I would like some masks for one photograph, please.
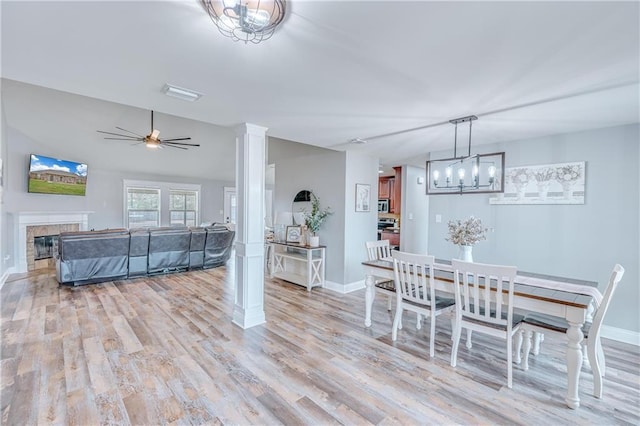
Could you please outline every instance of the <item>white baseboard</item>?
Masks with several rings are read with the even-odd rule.
[[[601,337],[625,343],[631,344],[636,346],[640,346],[640,333],[620,328],[603,325],[602,324]]]
[[[341,284],[334,282],[325,280],[324,288],[334,291],[341,294],[345,294],[365,288],[364,280],[362,280],[346,284]]]
[[[1,290],[3,286],[9,276],[15,272],[14,270],[15,268],[13,267],[9,267],[0,278],[0,288]]]

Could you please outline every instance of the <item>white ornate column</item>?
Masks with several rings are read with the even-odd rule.
[[[266,134],[267,128],[246,123],[237,127],[236,140],[236,183],[237,207],[235,273],[235,303],[232,322],[244,329],[265,323],[264,304],[264,206],[264,185],[266,145]]]

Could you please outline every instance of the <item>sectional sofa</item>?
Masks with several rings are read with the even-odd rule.
[[[96,231],[64,232],[59,235],[56,253],[56,277],[59,283],[73,286],[173,272],[216,267],[224,265],[230,256],[235,232],[219,225],[203,228],[157,228],[128,230],[124,229],[115,229]]]

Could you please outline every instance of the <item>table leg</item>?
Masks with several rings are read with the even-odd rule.
[[[567,394],[565,401],[569,408],[576,409],[580,406],[580,400],[578,395],[579,383],[579,377],[583,362],[582,351],[582,347],[581,343],[584,337],[582,330],[582,323],[577,323],[569,321],[569,327],[566,333],[568,338],[566,357],[568,381]]]
[[[375,297],[375,278],[371,275],[367,275],[365,279],[365,287],[366,285],[365,294],[365,326],[370,328],[371,324],[371,316],[372,308]]]

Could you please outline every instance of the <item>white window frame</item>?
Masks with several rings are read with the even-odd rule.
[[[154,181],[134,180],[123,179],[123,222],[128,229],[129,225],[128,222],[127,193],[129,188],[159,190],[160,194],[160,201],[159,226],[170,226],[170,191],[187,191],[196,193],[197,201],[196,219],[195,223],[198,224],[201,216],[201,202],[202,192],[200,184],[196,184]]]
[[[171,216],[173,212],[182,212],[184,213],[183,217],[184,221],[183,225],[187,226],[186,223],[187,219],[186,214],[188,212],[195,212],[194,222],[192,226],[196,226],[200,223],[199,218],[200,194],[198,191],[182,189],[169,188],[169,212],[168,210],[169,217],[169,222],[172,223],[172,216]],[[194,194],[196,199],[196,206],[195,210],[190,210],[186,208],[186,199],[185,202],[185,209],[181,210],[176,210],[171,208],[171,197],[173,193],[188,194]]]

